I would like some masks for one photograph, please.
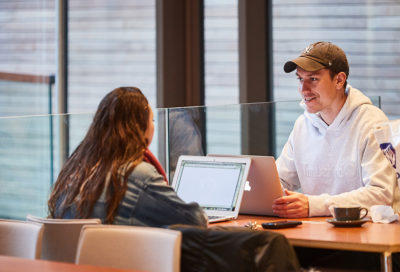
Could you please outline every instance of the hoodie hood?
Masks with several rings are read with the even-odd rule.
[[[321,134],[325,133],[328,128],[335,129],[340,128],[341,124],[349,118],[353,112],[361,106],[365,104],[373,105],[372,104],[371,100],[360,91],[348,85],[345,91],[347,98],[345,103],[339,113],[336,117],[332,124],[329,127],[322,119],[319,113],[315,113],[317,114],[307,112],[307,110],[304,111],[304,115],[311,123]],[[305,109],[304,101],[299,104]]]

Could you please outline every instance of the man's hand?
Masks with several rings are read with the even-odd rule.
[[[309,204],[308,197],[303,194],[295,192],[290,191],[285,189],[284,192],[286,195],[279,198],[275,200],[273,206],[272,206],[274,214],[280,217],[292,218],[309,217]]]

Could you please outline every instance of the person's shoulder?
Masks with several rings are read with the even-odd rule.
[[[146,177],[150,175],[158,175],[158,173],[155,167],[151,164],[147,162],[143,161],[136,166],[132,173],[132,175],[139,177]]]
[[[371,104],[365,104],[360,106],[357,112],[357,117],[353,119],[354,121],[352,126],[354,130],[359,131],[360,135],[369,136],[373,134],[375,128],[379,125],[388,121],[388,118],[384,112],[379,108]]]
[[[385,113],[384,113],[382,109],[381,109],[375,105],[371,104],[364,104],[359,107],[364,111],[370,113],[375,113],[377,118],[382,118],[386,119],[387,118]]]
[[[165,185],[165,180],[164,178],[157,170],[152,164],[144,161],[141,161],[135,168],[128,179],[132,182],[133,181],[144,184],[154,184],[161,185],[159,184]]]
[[[378,107],[372,104],[364,104],[359,107],[359,114],[360,118],[362,118],[365,123],[376,125],[381,122],[385,122],[389,119],[388,118],[384,112]]]
[[[378,106],[374,105],[368,97],[360,91],[350,86],[349,89],[349,93],[351,90],[351,104],[352,104],[354,108],[352,110],[357,114],[358,118],[363,118],[370,121],[371,122],[377,122],[389,120],[388,119],[386,115]]]

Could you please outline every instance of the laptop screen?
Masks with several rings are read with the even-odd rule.
[[[241,188],[240,188],[246,166],[246,163],[238,162],[198,161],[190,160],[183,160],[178,171],[174,174],[179,176],[176,177],[175,189],[179,197],[180,197],[186,202],[196,202],[204,209],[210,210],[233,211],[236,205]]]

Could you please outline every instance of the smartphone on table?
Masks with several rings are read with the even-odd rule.
[[[301,221],[285,220],[286,221],[281,221],[265,222],[261,224],[264,229],[273,229],[290,228],[295,227],[302,224],[302,222]]]

